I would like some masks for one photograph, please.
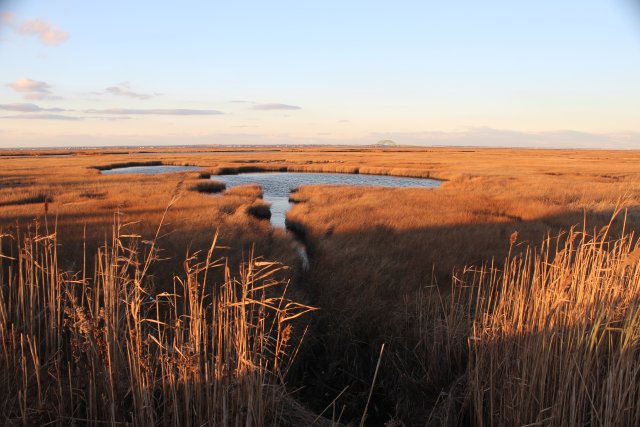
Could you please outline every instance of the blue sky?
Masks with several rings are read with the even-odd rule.
[[[539,1],[419,1],[229,2],[203,1],[176,2],[48,0],[0,2],[0,147],[26,146],[200,144],[366,144],[389,138],[403,144],[621,148],[640,148],[640,9],[633,0]]]

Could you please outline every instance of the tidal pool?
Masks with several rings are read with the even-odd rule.
[[[259,172],[255,173],[245,173],[234,175],[222,175],[212,176],[211,179],[224,182],[228,188],[240,185],[257,184],[261,186],[263,191],[263,198],[266,202],[271,203],[271,222],[274,227],[285,227],[285,221],[286,213],[292,205],[289,201],[289,196],[292,190],[304,185],[334,185],[357,186],[397,187],[411,187],[434,188],[440,185],[440,181],[431,179],[359,174],[325,173],[283,172]]]

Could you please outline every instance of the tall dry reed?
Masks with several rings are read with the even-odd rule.
[[[46,424],[119,425],[171,425],[178,426],[287,424],[282,407],[287,398],[283,385],[291,354],[296,346],[291,321],[312,308],[287,300],[285,294],[287,284],[274,280],[273,275],[282,266],[250,257],[235,278],[224,259],[214,259],[215,239],[208,252],[192,254],[184,261],[184,274],[173,279],[173,292],[154,294],[154,278],[147,272],[159,256],[156,240],[144,242],[136,235],[126,234],[126,226],[116,224],[110,241],[99,250],[93,261],[85,257],[81,271],[69,272],[59,269],[57,235],[35,231],[1,236],[0,243],[0,416],[8,425]],[[224,270],[224,282],[215,282],[212,277],[219,268]]]
[[[596,233],[575,230],[545,241],[539,250],[530,249],[520,256],[510,257],[503,270],[482,269],[472,272],[471,281],[477,293],[476,313],[469,339],[469,356],[467,387],[470,420],[476,425],[530,425],[565,426],[603,425],[607,426],[640,425],[640,247],[632,232],[623,231],[621,237],[613,239],[609,237],[609,226]]]

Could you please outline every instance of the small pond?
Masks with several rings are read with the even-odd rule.
[[[158,174],[174,172],[178,172],[193,171],[201,169],[200,167],[196,166],[184,166],[162,165],[157,165],[153,166],[138,166],[124,167],[102,170],[101,173],[106,175],[119,174],[137,173],[148,174]]]
[[[271,203],[271,221],[274,227],[284,227],[286,213],[292,205],[289,201],[289,194],[297,187],[305,185],[335,185],[358,186],[399,187],[413,187],[434,188],[440,185],[440,181],[431,179],[358,174],[326,173],[278,172],[266,172],[262,173],[246,173],[234,175],[224,175],[212,176],[211,179],[224,182],[228,188],[240,185],[251,184],[259,184],[263,190],[263,197],[266,202]]]

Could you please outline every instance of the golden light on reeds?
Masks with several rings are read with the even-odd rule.
[[[475,424],[614,425],[638,423],[638,305],[640,249],[633,234],[639,226],[640,187],[637,152],[549,150],[415,149],[391,150],[315,147],[263,152],[128,154],[127,150],[79,151],[68,157],[4,156],[0,173],[0,274],[1,414],[14,424],[123,422],[142,425],[208,422],[217,425],[234,424],[329,425],[334,421],[401,424]],[[367,173],[444,178],[438,190],[304,186],[291,196],[297,201],[286,217],[308,247],[308,269],[301,271],[292,236],[270,226],[261,187],[252,185],[223,189],[211,175],[262,170]],[[202,166],[199,171],[153,176],[131,175],[105,176],[93,167],[132,163]],[[610,221],[620,199],[628,217]],[[113,229],[114,220],[129,225]]]
[[[573,230],[557,238],[546,240],[541,248],[509,259],[502,271],[496,273],[486,270],[474,275],[469,285],[477,289],[477,302],[472,328],[473,340],[469,340],[468,396],[476,425],[523,425],[537,422],[547,425],[565,426],[594,425],[639,425],[640,409],[637,404],[640,391],[637,376],[640,353],[640,264],[637,256],[640,246],[633,232],[624,233],[618,238],[609,237],[606,228],[594,234]]]
[[[173,292],[154,292],[152,277],[146,275],[158,254],[152,241],[145,246],[136,236],[128,236],[122,226],[116,225],[110,242],[98,250],[91,278],[87,268],[76,273],[59,269],[56,235],[20,234],[2,237],[2,243],[8,243],[10,252],[0,254],[7,263],[0,273],[0,337],[2,341],[1,414],[7,424],[78,423],[93,425],[127,423],[139,425],[261,425],[265,420],[285,418],[280,409],[288,398],[282,382],[288,366],[291,351],[296,345],[291,322],[314,308],[286,299],[286,284],[274,279],[274,275],[282,266],[250,257],[235,278],[224,259],[215,259],[215,239],[207,254],[193,253],[184,263],[185,273],[174,278]],[[224,270],[223,282],[212,281],[213,270]]]

